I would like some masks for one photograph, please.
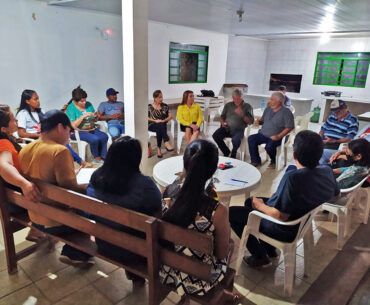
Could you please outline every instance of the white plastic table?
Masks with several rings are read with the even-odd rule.
[[[215,182],[216,191],[221,199],[225,200],[230,200],[231,196],[243,194],[247,197],[250,193],[250,191],[257,187],[261,179],[261,175],[258,169],[247,163],[236,159],[219,156],[219,163],[231,162],[234,167],[229,169],[223,170],[218,169],[214,175],[220,182]],[[174,182],[177,177],[176,173],[183,171],[183,156],[176,156],[161,161],[156,164],[153,169],[153,176],[155,180],[161,187],[165,187]],[[248,182],[237,186],[228,184],[232,178],[243,181],[247,181]]]

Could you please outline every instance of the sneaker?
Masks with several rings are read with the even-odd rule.
[[[95,264],[95,261],[91,258],[86,259],[88,260],[73,259],[65,255],[60,255],[59,260],[64,263],[70,265],[77,267],[81,267],[82,268],[91,266]]]
[[[102,160],[95,160],[95,158],[92,162],[92,164],[100,164],[98,165],[103,164],[104,164],[104,161]]]
[[[257,258],[253,256],[248,256],[250,257],[244,256],[243,259],[243,261],[251,267],[254,268],[265,268],[271,266],[272,264],[268,257],[261,258]]]
[[[268,168],[275,169],[276,168],[276,164],[274,163],[270,163],[268,166]]]

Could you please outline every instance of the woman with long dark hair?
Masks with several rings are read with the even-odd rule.
[[[164,214],[162,218],[165,221],[186,228],[214,236],[215,244],[214,255],[208,255],[200,253],[193,255],[194,251],[184,246],[179,245],[175,245],[175,251],[184,253],[204,262],[208,262],[213,265],[212,274],[213,282],[207,282],[189,275],[190,280],[183,280],[185,277],[181,275],[182,271],[167,267],[162,267],[160,273],[161,280],[166,284],[175,284],[179,295],[196,293],[200,295],[206,293],[218,284],[224,277],[227,267],[227,260],[231,250],[230,235],[230,227],[228,217],[228,208],[205,192],[206,183],[212,176],[217,169],[218,159],[218,149],[214,144],[206,140],[195,140],[188,145],[185,151],[183,159],[184,163],[185,178],[182,187],[174,197],[174,202]],[[232,300],[235,296],[227,293],[225,300]]]
[[[106,159],[103,165],[95,171],[91,178],[87,191],[87,195],[97,198],[108,203],[150,215],[158,215],[161,211],[161,194],[154,182],[149,177],[142,174],[139,167],[141,162],[142,150],[140,143],[137,139],[128,136],[124,136],[113,142],[108,151]],[[128,251],[97,238],[96,242],[100,250],[117,260],[121,260],[127,263],[136,263],[145,259]],[[96,218],[96,221],[100,222],[117,229],[128,232],[126,227],[104,219]],[[126,272],[129,278],[137,283],[137,281],[144,282],[144,280],[130,273]],[[137,234],[130,229],[129,233]]]
[[[20,170],[18,158],[18,154],[21,148],[16,142],[12,135],[17,129],[17,122],[12,111],[8,105],[0,105],[0,175],[10,187],[14,188],[15,187],[21,190],[24,195],[28,200],[35,201],[39,201],[41,197],[39,190],[34,184],[26,179],[20,174]],[[36,231],[31,229],[26,239],[30,241],[36,241],[40,238],[46,237],[44,235],[39,233]],[[12,214],[18,214],[26,211],[26,210],[14,204],[9,204],[9,212]]]
[[[162,159],[161,146],[162,140],[163,140],[166,150],[170,152],[174,150],[172,146],[171,146],[169,142],[169,138],[167,132],[167,123],[172,119],[172,115],[169,111],[169,108],[167,104],[163,103],[163,96],[161,90],[155,90],[153,93],[153,103],[148,105],[148,120],[149,122],[148,127],[149,131],[156,132],[157,142],[157,157]]]
[[[79,135],[81,140],[88,142],[90,146],[91,152],[94,158],[94,163],[103,163],[102,158],[105,158],[107,150],[108,135],[96,128],[95,121],[98,119],[93,106],[90,102],[86,101],[87,93],[79,86],[72,91],[72,101],[67,108],[66,113],[70,120],[74,128],[79,130]],[[76,140],[75,134],[71,134],[71,139]]]
[[[202,111],[199,105],[194,103],[194,95],[193,91],[187,90],[183,93],[182,103],[178,106],[177,113],[177,118],[180,123],[180,128],[182,132],[185,132],[185,138],[188,145],[190,143],[199,137],[199,129],[203,121],[203,116]]]
[[[35,90],[25,89],[22,93],[20,105],[16,114],[16,117],[18,121],[18,133],[19,137],[24,138],[38,138],[41,132],[40,117],[41,111],[39,97]]]

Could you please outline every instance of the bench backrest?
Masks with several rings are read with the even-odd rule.
[[[7,203],[13,203],[47,218],[98,238],[147,258],[148,264],[148,272],[158,273],[159,264],[164,264],[205,280],[210,278],[211,266],[178,253],[173,250],[160,246],[159,240],[180,244],[207,254],[213,253],[213,238],[209,236],[164,222],[156,218],[113,205],[85,195],[40,181],[34,180],[36,184],[41,191],[43,196],[42,202],[35,203],[26,199],[22,194],[7,187],[0,181],[0,187],[5,194],[5,198],[1,198],[0,203],[1,210],[7,209]],[[78,215],[73,209],[77,209],[100,217],[139,231],[145,233],[145,239],[115,229],[101,223],[96,223],[85,217]],[[50,204],[44,202],[55,202],[63,205]],[[72,209],[67,209],[62,206],[66,206]]]

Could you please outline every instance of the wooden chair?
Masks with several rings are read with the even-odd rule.
[[[37,203],[27,200],[22,194],[7,187],[0,180],[0,207],[5,245],[5,249],[9,273],[17,273],[17,261],[35,251],[36,245],[17,253],[15,249],[13,233],[30,225],[27,213],[15,216],[8,213],[8,204],[12,203],[52,220],[78,230],[77,232],[60,236],[48,235],[53,238],[61,241],[89,254],[110,262],[148,280],[149,284],[149,305],[157,305],[174,287],[161,285],[159,278],[159,269],[162,264],[175,268],[204,280],[210,280],[211,266],[207,264],[178,253],[173,250],[161,246],[159,241],[163,240],[170,243],[179,243],[198,251],[209,254],[213,253],[213,238],[207,235],[179,227],[162,221],[154,217],[149,216],[106,203],[96,199],[40,181],[34,181],[43,194],[43,201]],[[95,243],[91,240],[90,236],[94,236],[146,258],[146,263],[138,264],[127,264],[113,259],[100,251]],[[203,304],[217,304],[225,289],[231,291],[233,286],[234,270],[229,268],[223,281],[204,297],[192,296],[187,297]],[[114,222],[143,233],[144,237],[129,234],[98,222],[94,222],[74,212],[80,210]],[[59,203],[59,205],[45,203],[45,201]]]

